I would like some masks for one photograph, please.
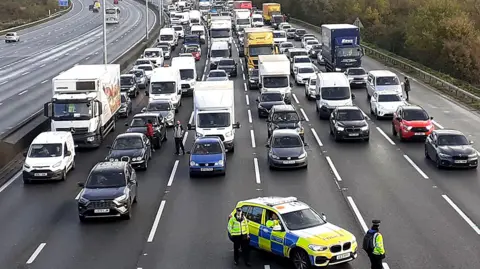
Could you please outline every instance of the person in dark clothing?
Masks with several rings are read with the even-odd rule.
[[[409,101],[409,93],[411,89],[410,85],[410,81],[409,81],[408,77],[405,77],[404,88],[406,95],[406,101]]]
[[[146,124],[147,130],[146,135],[150,141],[151,147],[153,152],[155,152],[154,145],[154,133],[153,124],[151,120],[148,120],[147,125]]]
[[[370,260],[371,265],[371,269],[383,269],[383,264],[382,262],[385,257],[385,251],[383,241],[383,235],[379,232],[379,228],[380,220],[373,220],[372,222],[373,224],[370,230],[368,230],[364,237],[363,248],[367,253]]]
[[[175,154],[178,155],[180,154],[179,150],[181,149],[183,154],[185,154],[185,151],[183,143],[183,139],[185,131],[183,126],[181,125],[180,121],[177,121],[177,122],[173,129],[173,134],[175,142],[176,151]]]

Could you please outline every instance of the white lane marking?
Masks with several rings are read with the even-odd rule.
[[[365,233],[368,231],[368,227],[360,212],[353,199],[351,196],[347,196],[347,199],[351,206],[357,219],[362,227],[362,228]]]
[[[480,229],[463,211],[446,195],[442,195],[442,196],[451,206],[469,225],[476,233],[480,235]]]
[[[46,245],[46,243],[41,243],[34,252],[31,256],[26,263],[27,264],[32,264],[43,249]]]
[[[432,123],[436,126],[441,129],[443,129],[445,128],[434,120],[432,120]]]
[[[247,92],[247,86],[245,82],[244,85],[244,91]]]
[[[1,186],[0,187],[0,193],[2,192],[9,186],[18,178],[19,178],[22,173],[22,171],[20,171],[16,174],[4,184]]]
[[[21,74],[21,76],[22,76],[26,75],[30,73],[30,71],[28,71]]]
[[[383,264],[383,269],[390,269],[390,268],[386,262],[381,263]]]
[[[329,156],[326,156],[326,159],[331,169],[332,170],[337,181],[342,181],[342,179],[339,174],[333,162]]]
[[[249,123],[252,123],[252,116],[251,111],[249,108],[247,111],[248,115]]]
[[[242,75],[243,77],[244,82],[246,80],[244,72]]]
[[[424,179],[429,179],[429,177],[414,163],[407,155],[403,155],[403,156],[417,171]]]
[[[25,90],[23,91],[18,94],[20,96],[26,93],[27,92],[29,91],[27,90]]]
[[[251,139],[252,148],[256,148],[255,137],[253,128],[251,131],[250,129]]]
[[[257,184],[261,184],[260,174],[259,170],[258,159],[256,158],[253,159],[254,163],[254,167],[255,171],[256,182]]]
[[[299,101],[296,95],[294,94],[292,94],[293,98],[298,105],[299,103]]]
[[[248,107],[250,105],[249,100],[249,98],[247,94],[245,97],[246,99],[246,103]]]
[[[370,120],[369,116],[362,110],[361,111],[364,117],[368,120]]]
[[[319,145],[319,146],[323,147],[323,143],[321,141],[314,128],[311,128],[311,130],[313,134],[314,137]]]
[[[192,124],[194,115],[194,114],[193,110],[190,116],[189,121],[189,122],[187,123]]]
[[[379,127],[376,127],[376,128],[382,135],[391,145],[395,145],[394,141]]]
[[[176,160],[170,176],[169,180],[167,184],[168,187],[171,187],[173,183],[173,181],[175,177],[176,172],[179,164],[179,160]]]
[[[240,62],[243,66],[243,61],[244,60],[240,59]]]
[[[42,84],[49,82],[47,81],[49,80],[45,80],[40,83]]]
[[[153,242],[155,235],[157,229],[165,206],[166,201],[164,200],[163,199],[160,205],[155,218],[149,235],[147,241],[149,243]]]
[[[3,85],[9,82],[8,80],[6,81],[4,81],[0,83],[0,85]]]
[[[183,145],[185,145],[188,135],[188,131],[187,133],[186,131],[182,141]]]
[[[270,265],[264,265],[264,269],[270,269]]]
[[[300,110],[305,120],[305,121],[309,122],[309,119],[306,114],[303,108],[300,108]]]
[[[42,67],[46,66],[46,64],[42,64],[42,65],[39,66]]]

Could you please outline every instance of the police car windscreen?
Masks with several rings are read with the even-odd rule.
[[[310,209],[305,209],[286,213],[281,215],[285,225],[288,229],[293,231],[298,230],[306,229],[314,227],[325,224],[325,221],[316,213]]]
[[[151,85],[151,93],[154,94],[168,94],[175,93],[176,91],[176,86],[174,82],[152,82]]]

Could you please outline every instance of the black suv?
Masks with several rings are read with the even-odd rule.
[[[120,76],[121,92],[127,93],[129,97],[134,97],[138,96],[139,92],[139,88],[134,74],[124,74]]]
[[[237,77],[238,72],[237,69],[237,64],[234,59],[233,59],[225,58],[227,59],[222,59],[218,62],[217,67],[218,70],[224,70],[229,76],[230,77]]]
[[[267,121],[268,138],[270,138],[274,130],[279,129],[291,129],[296,130],[302,139],[304,141],[304,129],[302,125],[302,121],[304,120],[298,113],[293,105],[274,105],[271,109]]]
[[[141,133],[146,134],[147,130],[146,124],[148,123],[148,119],[152,121],[154,131],[153,146],[156,149],[160,148],[163,142],[167,140],[167,128],[163,117],[157,113],[142,113],[140,114],[136,114],[133,118],[130,124],[127,123],[124,125],[129,127],[126,132],[129,133]]]
[[[80,222],[84,222],[88,218],[115,217],[121,217],[125,219],[130,219],[132,212],[132,206],[137,200],[137,192],[138,186],[136,172],[128,162],[100,162],[95,165],[90,172],[88,177],[85,183],[79,181],[78,186],[83,188],[78,200],[78,210]]]
[[[354,106],[346,106],[342,107],[338,107],[334,109],[330,116],[330,133],[336,141],[343,140],[360,140],[369,141],[369,136],[370,132],[368,124],[365,117],[362,112],[358,107]]]

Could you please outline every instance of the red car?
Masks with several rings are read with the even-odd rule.
[[[114,4],[118,4],[118,0],[114,0]]]
[[[422,107],[411,105],[406,106],[400,106],[394,114],[392,125],[392,132],[394,136],[398,135],[401,141],[418,138],[425,139],[434,130],[433,117],[430,117],[426,111]]]
[[[201,51],[198,47],[194,46],[190,46],[186,48],[185,49],[185,53],[191,53],[193,57],[194,57],[196,61],[199,61],[201,58]]]

